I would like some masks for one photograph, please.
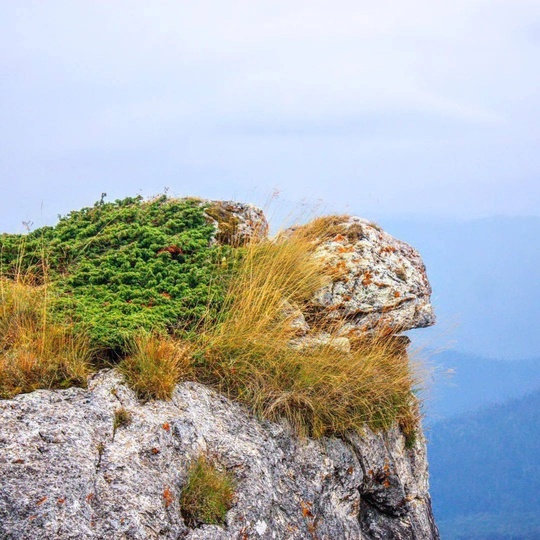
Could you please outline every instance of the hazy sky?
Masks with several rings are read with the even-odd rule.
[[[262,201],[277,187],[288,201],[322,199],[330,208],[372,217],[413,215],[463,217],[540,214],[540,0],[506,0],[284,1],[80,0],[0,0],[0,231],[18,231],[22,220],[51,223],[59,213],[93,203],[105,191],[110,199],[139,193],[150,195],[169,187],[174,194]]]

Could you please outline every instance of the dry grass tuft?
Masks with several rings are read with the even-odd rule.
[[[329,344],[314,348],[287,352],[280,360],[279,376],[272,381],[266,381],[264,392],[256,395],[256,408],[262,416],[274,420],[280,417],[288,418],[299,433],[317,437],[325,435],[341,435],[350,430],[361,431],[366,424],[375,429],[387,429],[396,422],[400,424],[410,417],[410,411],[415,399],[410,390],[414,383],[407,354],[399,344],[387,338],[372,336],[353,345],[349,354]]]
[[[119,365],[119,369],[124,375],[129,386],[135,391],[139,398],[144,400],[155,399],[170,399],[176,384],[181,380],[187,378],[191,375],[191,351],[187,344],[174,341],[155,334],[141,333],[130,346],[129,354],[122,361]]]
[[[234,266],[225,301],[217,324],[213,323],[210,333],[211,341],[222,346],[232,345],[236,349],[239,342],[255,338],[271,342],[267,337],[278,338],[277,347],[289,341],[294,334],[294,330],[290,325],[290,321],[283,317],[284,305],[303,305],[309,302],[313,295],[327,280],[324,263],[319,259],[313,257],[314,245],[311,239],[302,234],[295,234],[275,241],[254,242],[239,252]]]
[[[224,524],[227,510],[231,508],[234,496],[235,482],[233,476],[227,472],[218,470],[215,465],[203,455],[194,462],[189,471],[187,480],[182,492],[180,500],[181,513],[188,526],[195,527],[201,524]]]
[[[207,325],[202,332],[197,353],[197,377],[232,398],[247,404],[261,417],[273,420],[285,417],[299,433],[316,437],[333,434],[343,434],[349,430],[361,430],[366,424],[376,429],[409,422],[415,399],[411,391],[417,384],[402,341],[382,331],[355,340],[349,353],[332,342],[339,337],[336,331],[318,346],[306,348],[291,347],[291,341],[296,332],[290,317],[284,316],[284,301],[308,311],[310,299],[328,278],[328,270],[320,259],[313,255],[315,233],[326,228],[328,223],[317,223],[311,227],[301,228],[291,235],[281,235],[276,242],[257,243],[247,246],[233,273],[224,310],[217,324]]]
[[[332,239],[338,235],[342,234],[348,229],[342,225],[350,216],[343,214],[341,215],[333,215],[318,217],[306,224],[297,228],[295,234],[314,240],[324,241]]]
[[[35,286],[28,282],[16,281],[0,278],[0,398],[6,398],[41,388],[59,388],[84,385],[91,370],[91,352],[88,341],[84,336],[74,333],[70,325],[50,322],[47,309],[49,293],[46,286]]]

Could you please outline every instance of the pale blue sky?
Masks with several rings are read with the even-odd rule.
[[[281,1],[81,0],[54,1],[0,0],[0,231],[18,231],[23,220],[52,223],[57,214],[95,202],[104,190],[113,198],[141,193],[148,196],[168,186],[174,194],[262,201],[277,187],[287,201],[322,199],[329,208],[375,218],[407,216],[471,218],[495,215],[540,215],[540,1],[510,0]]]

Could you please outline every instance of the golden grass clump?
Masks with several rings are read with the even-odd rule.
[[[309,301],[313,295],[328,280],[324,273],[324,262],[312,255],[315,247],[311,239],[299,233],[288,236],[283,236],[274,241],[253,242],[239,252],[233,270],[222,311],[217,323],[212,323],[211,331],[207,333],[212,342],[221,346],[232,345],[236,351],[238,343],[247,339],[253,341],[275,342],[277,347],[289,342],[295,332],[288,319],[283,317],[285,305],[301,305]]]
[[[302,434],[318,437],[323,435],[342,434],[349,430],[361,430],[366,424],[376,429],[408,422],[416,399],[411,391],[418,383],[410,368],[405,348],[400,340],[382,330],[352,341],[350,352],[344,350],[334,341],[339,337],[336,330],[318,346],[300,347],[290,345],[296,331],[290,317],[284,315],[284,302],[309,312],[312,296],[329,278],[324,262],[314,254],[316,230],[327,224],[316,224],[311,227],[298,229],[294,234],[282,235],[274,242],[253,243],[246,247],[233,272],[223,312],[217,323],[206,325],[199,339],[197,377],[231,397],[245,403],[261,417],[274,420],[284,417]]]
[[[84,385],[91,370],[91,353],[88,341],[83,335],[74,333],[70,324],[62,324],[51,322],[47,311],[49,291],[46,286],[35,286],[26,282],[0,278],[0,398],[9,398],[19,394],[42,388],[59,388]]]
[[[219,525],[224,523],[227,511],[231,508],[234,496],[235,484],[234,477],[229,473],[219,470],[206,456],[200,456],[190,467],[186,483],[182,490],[180,501],[181,513],[188,526],[195,527],[201,524],[215,524]]]
[[[119,365],[119,369],[124,375],[129,386],[135,391],[139,398],[144,400],[155,399],[170,399],[176,384],[181,380],[188,378],[192,372],[191,350],[188,344],[163,337],[156,334],[142,333],[131,344],[128,354]]]
[[[343,214],[341,215],[331,215],[318,217],[313,219],[308,223],[297,228],[295,232],[295,235],[314,240],[324,241],[332,239],[336,236],[344,233],[348,229],[342,224],[349,219],[348,215]]]
[[[402,425],[410,416],[410,411],[415,399],[411,392],[413,381],[406,352],[388,338],[370,337],[354,345],[350,353],[346,353],[330,343],[308,349],[290,351],[280,359],[279,376],[273,380],[266,380],[264,392],[256,396],[256,408],[262,416],[274,420],[283,417],[288,418],[298,432],[316,437],[327,435],[341,435],[348,431],[361,431],[366,424],[374,429],[387,429],[397,422]]]

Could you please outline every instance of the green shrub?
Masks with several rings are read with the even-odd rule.
[[[181,494],[180,504],[182,516],[189,527],[193,527],[203,524],[215,524],[219,525],[224,523],[227,511],[231,508],[234,496],[235,482],[233,476],[226,472],[218,470],[205,456],[200,456],[193,464],[189,470],[187,480]]]
[[[212,306],[219,304],[221,296],[221,281],[215,279],[224,248],[209,246],[214,229],[204,214],[204,205],[196,199],[169,199],[163,196],[146,202],[140,197],[128,198],[110,203],[98,202],[92,207],[73,212],[62,218],[56,226],[42,228],[25,235],[1,235],[0,240],[0,262],[4,276],[14,277],[21,273],[29,273],[43,280],[47,279],[59,294],[50,309],[62,319],[71,318],[79,329],[87,331],[94,347],[122,351],[140,330],[165,330],[172,332],[197,320]]]

